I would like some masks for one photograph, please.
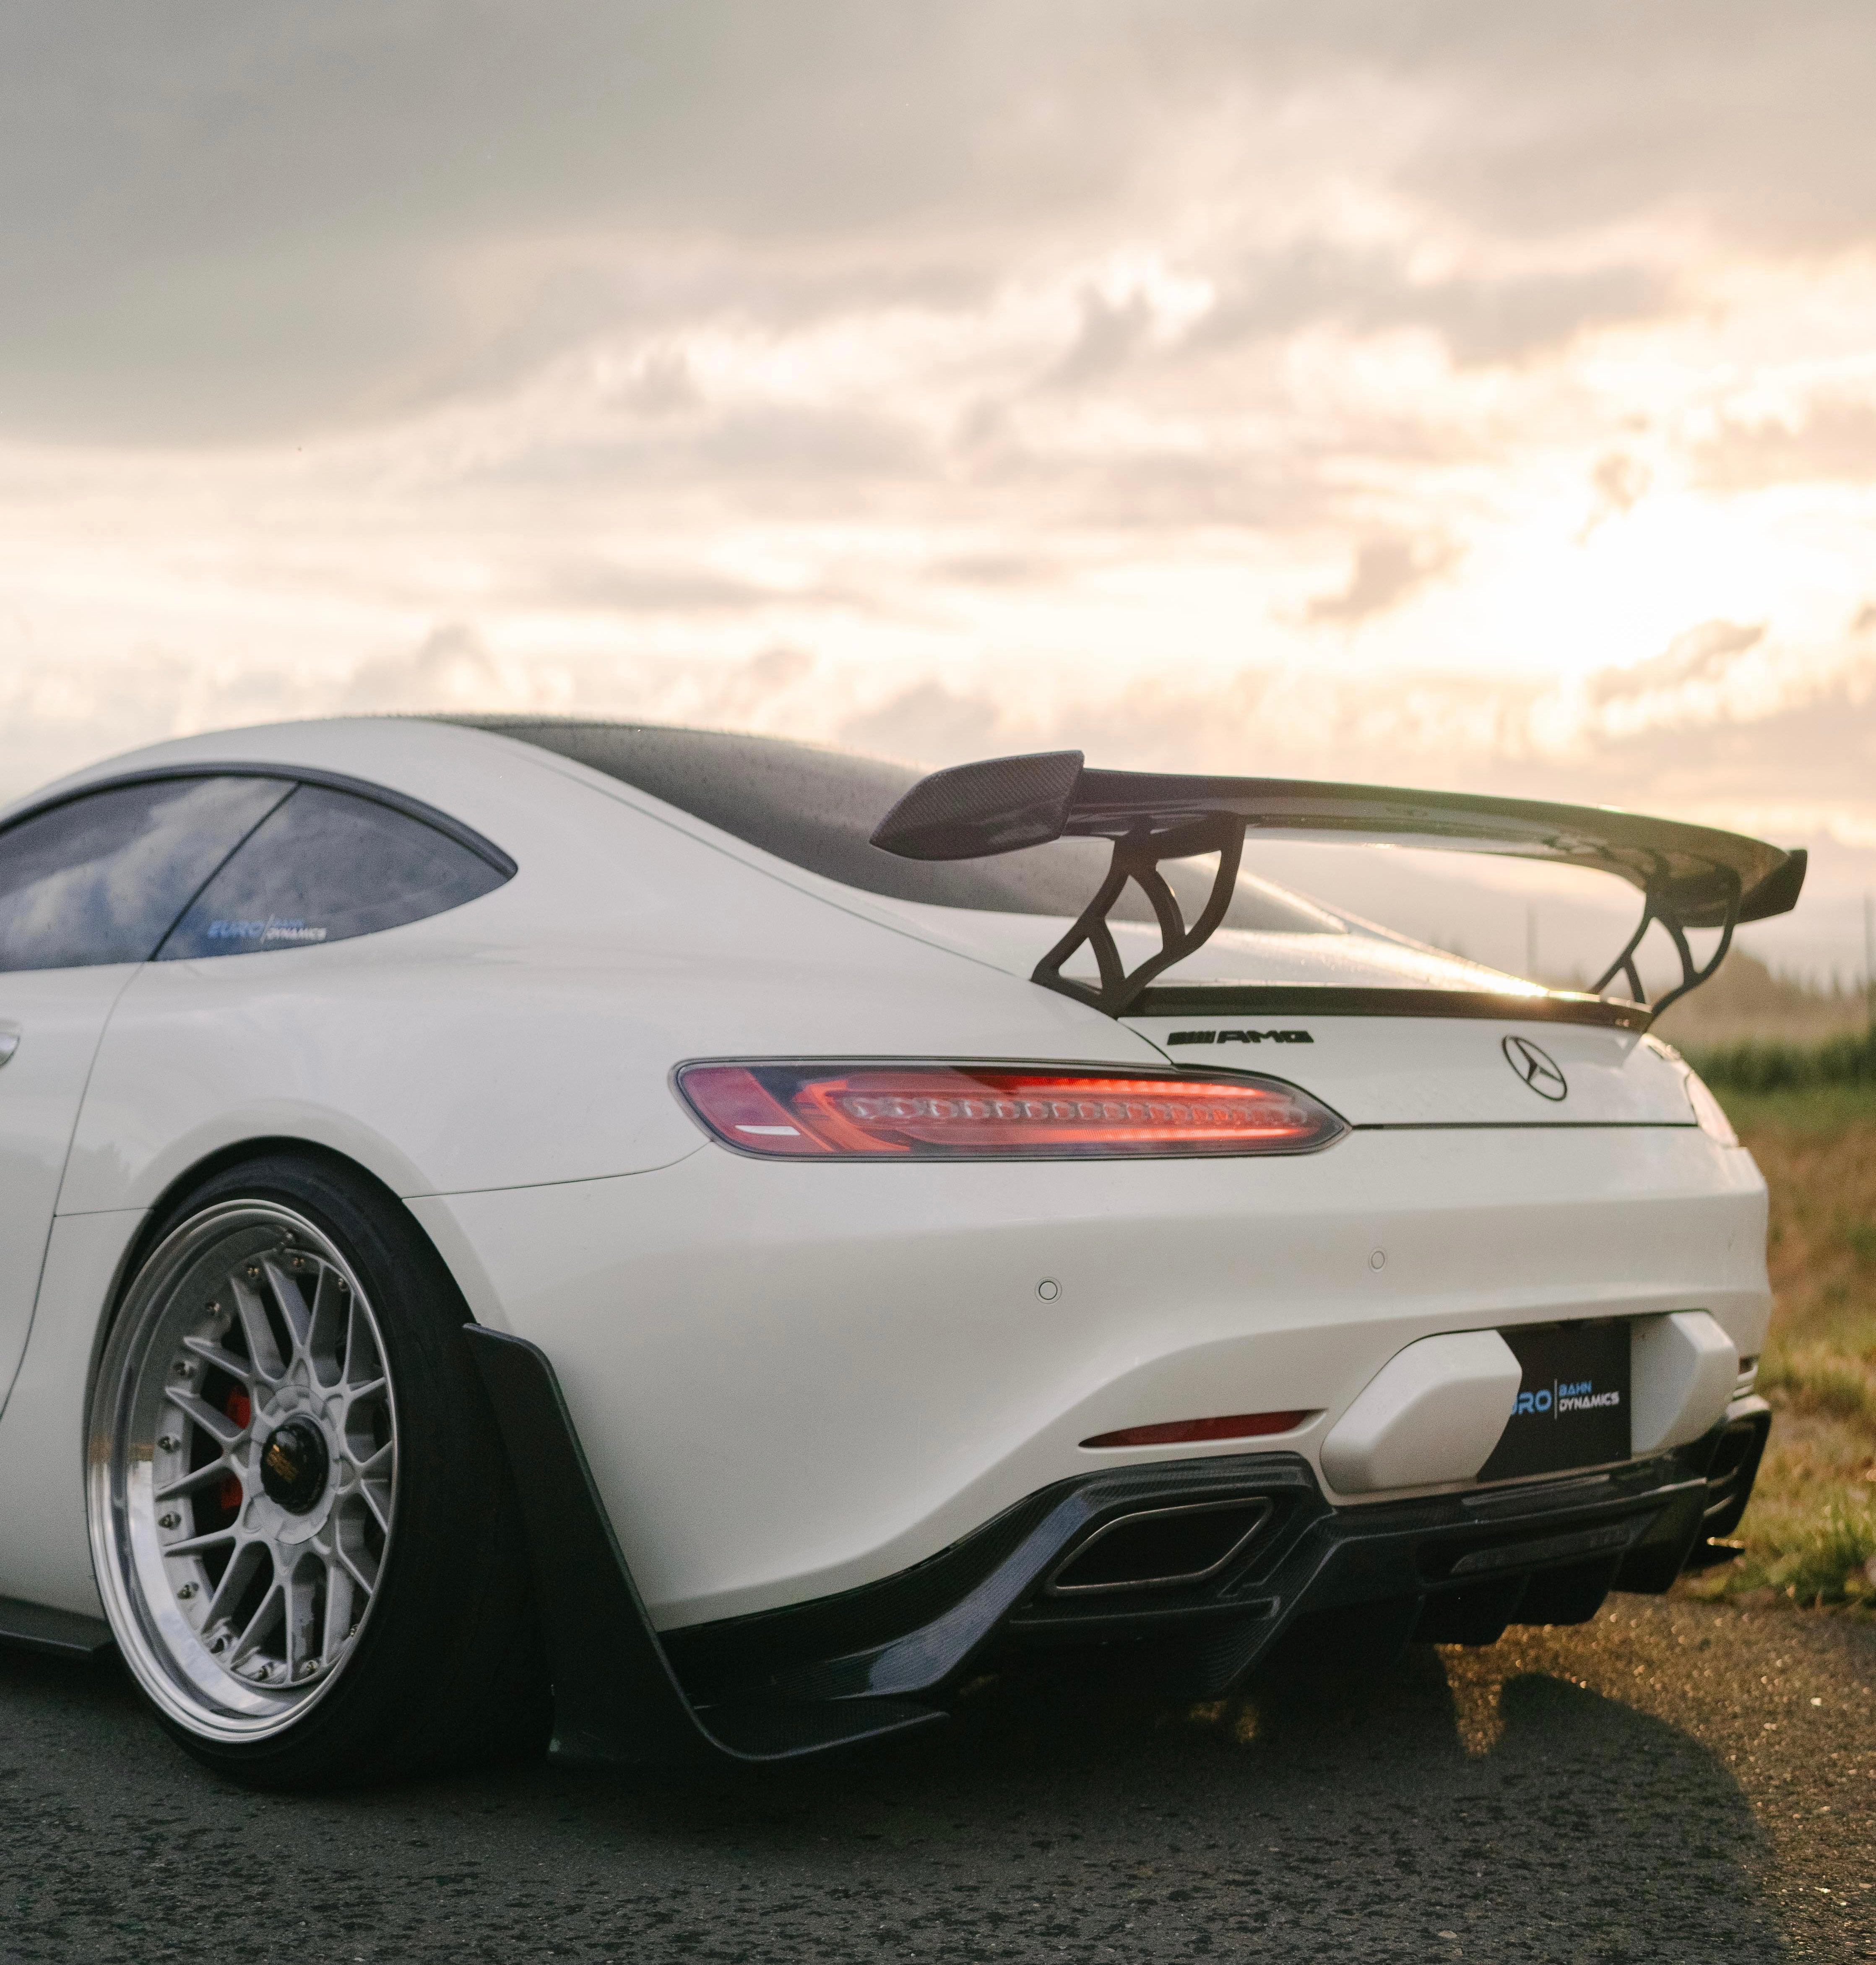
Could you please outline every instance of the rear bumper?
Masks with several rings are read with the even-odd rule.
[[[1214,1457],[1087,1474],[1036,1493],[925,1564],[861,1588],[787,1609],[658,1633],[612,1530],[550,1363],[533,1345],[473,1326],[468,1333],[500,1426],[528,1523],[555,1687],[555,1749],[565,1757],[617,1763],[788,1758],[938,1722],[956,1689],[1009,1645],[1134,1645],[1153,1683],[1186,1697],[1227,1693],[1302,1619],[1337,1615],[1388,1647],[1411,1639],[1488,1643],[1511,1622],[1585,1622],[1612,1587],[1659,1593],[1743,1507],[1770,1414],[1761,1401],[1742,1401],[1701,1440],[1646,1462],[1570,1478],[1347,1509],[1326,1500],[1308,1462],[1292,1452]],[[1228,1551],[1214,1565],[1181,1542],[1191,1580],[1170,1581],[1150,1545],[1154,1526],[1196,1514],[1228,1523]],[[1109,1559],[1097,1589],[1076,1584],[1092,1571],[1082,1555],[1123,1521],[1134,1524],[1141,1581],[1115,1582]]]
[[[1662,1593],[1742,1512],[1770,1417],[1762,1401],[1737,1403],[1719,1426],[1688,1447],[1616,1469],[1407,1501],[1339,1508],[1325,1497],[1308,1462],[1294,1452],[1248,1454],[1089,1475],[1035,1495],[933,1561],[881,1584],[790,1610],[663,1633],[679,1677],[697,1699],[937,1700],[1012,1646],[1129,1645],[1148,1680],[1182,1696],[1224,1695],[1301,1621],[1333,1613],[1363,1642],[1385,1649],[1408,1640],[1490,1643],[1510,1624],[1587,1622],[1611,1590]],[[1115,1523],[1257,1500],[1269,1512],[1221,1568],[1190,1584],[1063,1592],[1080,1552]]]
[[[1260,1443],[1300,1457],[1333,1501],[1320,1450],[1353,1401],[1403,1347],[1439,1333],[1705,1309],[1745,1356],[1760,1350],[1769,1301],[1763,1265],[1765,1190],[1749,1158],[1689,1126],[1360,1133],[1317,1155],[1205,1162],[767,1165],[711,1147],[655,1174],[412,1201],[484,1324],[528,1339],[552,1357],[615,1529],[661,1630],[764,1614],[884,1582],[931,1561],[1044,1489],[1096,1475],[1241,1456],[1242,1446],[1096,1449],[1082,1442],[1141,1424],[1250,1411],[1306,1413],[1294,1432]]]

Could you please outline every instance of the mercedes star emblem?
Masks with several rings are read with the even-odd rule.
[[[1568,1083],[1560,1068],[1543,1049],[1523,1037],[1506,1036],[1501,1041],[1505,1058],[1524,1082],[1540,1096],[1556,1102],[1566,1098]]]

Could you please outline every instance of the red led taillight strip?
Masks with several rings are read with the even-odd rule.
[[[1041,1069],[931,1064],[873,1066],[767,1063],[687,1065],[677,1074],[680,1090],[697,1116],[720,1139],[747,1152],[780,1157],[947,1158],[989,1159],[1232,1155],[1306,1151],[1328,1143],[1346,1130],[1339,1118],[1293,1085],[1262,1078],[1202,1079],[1179,1075],[1089,1073]]]

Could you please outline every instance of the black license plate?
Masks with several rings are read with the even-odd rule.
[[[1503,1330],[1500,1333],[1522,1366],[1522,1381],[1514,1412],[1479,1478],[1492,1481],[1621,1461],[1630,1455],[1630,1354],[1629,1327],[1624,1320],[1599,1321]]]

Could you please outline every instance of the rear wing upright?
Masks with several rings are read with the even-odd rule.
[[[941,770],[917,782],[872,834],[874,846],[909,859],[940,860],[993,856],[1069,836],[1111,839],[1114,854],[1106,876],[1070,930],[1038,964],[1032,980],[1118,1017],[1134,1006],[1156,976],[1203,945],[1228,911],[1247,830],[1296,841],[1386,842],[1546,860],[1613,873],[1640,891],[1643,909],[1635,931],[1594,987],[1598,995],[1620,976],[1651,1017],[1712,976],[1726,956],[1736,925],[1788,912],[1800,898],[1807,854],[1726,831],[1601,808],[1311,781],[1088,770],[1081,752],[1068,751],[986,761]],[[1130,880],[1151,904],[1161,934],[1160,950],[1129,971],[1122,962],[1107,918]],[[1189,925],[1159,868],[1161,861],[1216,852],[1218,868],[1208,902]],[[1672,939],[1682,968],[1680,982],[1649,1004],[1636,966],[1636,954],[1649,928],[1658,921]],[[1095,987],[1063,976],[1063,964],[1085,944],[1092,952],[1100,979]],[[1717,947],[1702,964],[1687,941],[1692,929],[1719,929]]]

